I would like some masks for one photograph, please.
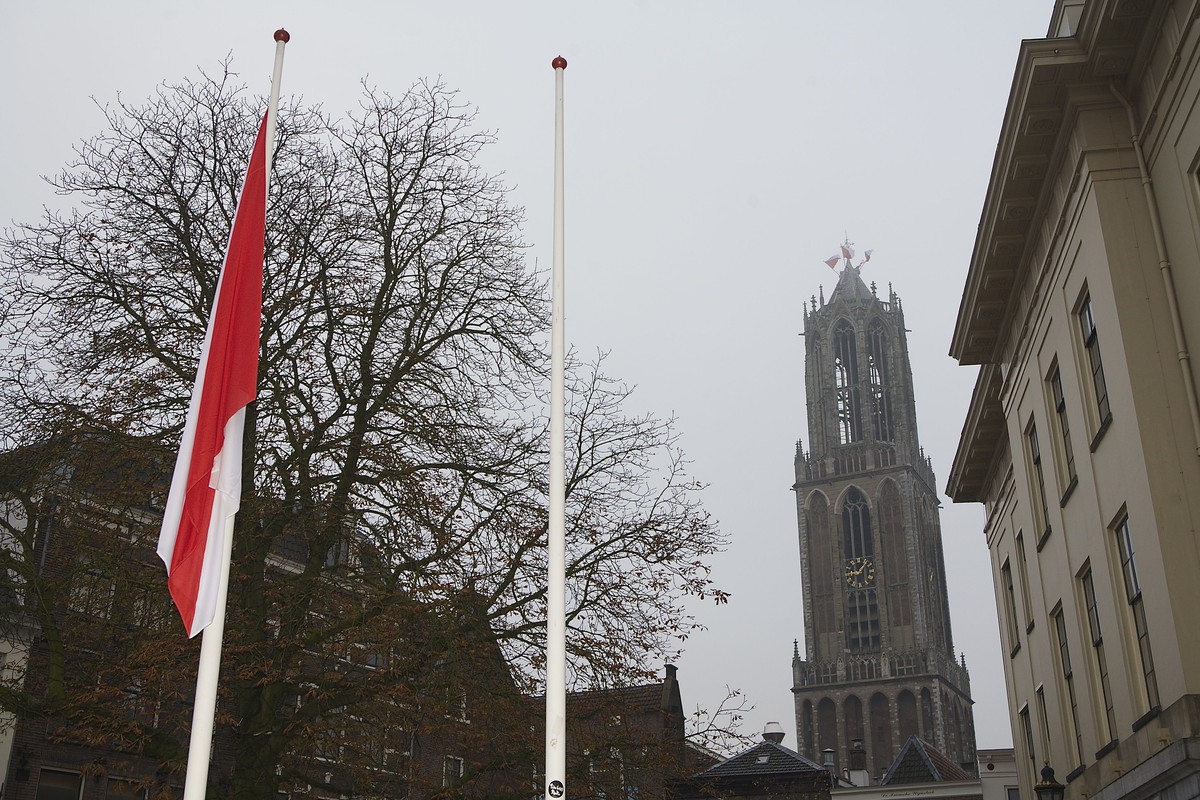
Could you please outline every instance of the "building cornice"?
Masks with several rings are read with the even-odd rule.
[[[1002,381],[998,365],[986,364],[980,370],[969,406],[967,415],[947,482],[946,493],[954,502],[984,502],[991,471],[996,461],[995,455],[1005,436],[1006,422],[1000,397]]]
[[[978,376],[964,428],[947,483],[947,494],[957,502],[984,502],[991,466],[1006,433],[1001,398],[1003,386],[1000,366],[1013,331],[1029,308],[1022,308],[1020,289],[1027,281],[1059,177],[1070,154],[1070,143],[1079,109],[1107,101],[1110,84],[1126,85],[1137,68],[1140,50],[1151,20],[1161,15],[1165,0],[1088,0],[1074,36],[1022,41],[950,348],[950,355],[964,365],[985,365]]]
[[[1005,327],[1014,312],[1014,294],[1029,266],[1029,255],[1041,216],[1065,153],[1079,87],[1125,81],[1133,70],[1147,23],[1162,0],[1089,0],[1075,36],[1022,41],[949,353],[963,365],[999,361]]]
[[[1037,210],[1046,191],[1053,156],[1059,151],[1068,100],[1067,86],[1080,78],[1087,64],[1087,54],[1075,38],[1023,41],[998,144],[949,353],[962,364],[979,364],[994,361],[1013,292],[1019,280]]]

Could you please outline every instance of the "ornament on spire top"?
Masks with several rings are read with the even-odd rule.
[[[868,250],[864,251],[863,256],[856,266],[853,261],[856,255],[853,245],[849,240],[847,235],[843,243],[839,246],[840,252],[829,257],[823,261],[830,269],[840,273],[837,268],[840,261],[844,269],[853,266],[857,269],[861,269],[871,258],[873,250]]]

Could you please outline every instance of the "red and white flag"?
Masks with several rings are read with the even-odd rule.
[[[840,257],[835,255],[825,260],[826,265],[832,269],[835,269],[837,265],[840,260]]]
[[[870,261],[873,250],[866,250],[864,253],[864,259],[863,264]]]
[[[852,259],[854,256],[854,252],[853,248],[847,245],[841,245],[841,251],[842,257],[848,259]]]
[[[267,184],[265,116],[256,138],[236,212],[203,347],[163,521],[157,551],[168,569],[168,587],[191,638],[213,621],[229,519],[235,515],[240,503],[243,430],[246,406],[256,398],[261,314]]]

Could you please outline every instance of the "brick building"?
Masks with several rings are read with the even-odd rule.
[[[8,593],[2,612],[4,652],[22,654],[22,664],[9,657],[3,677],[4,706],[13,717],[3,789],[4,800],[100,800],[104,798],[172,798],[180,795],[200,640],[187,640],[167,595],[163,568],[155,553],[164,464],[156,448],[135,440],[75,435],[0,456]],[[325,636],[322,625],[338,625],[363,597],[354,564],[370,559],[369,547],[339,546],[316,560],[329,575],[324,596],[310,605],[308,635],[318,636],[322,646],[310,648],[280,632],[277,620],[259,620],[262,637],[226,636],[226,651],[295,649],[269,689],[285,694],[281,715],[263,736],[285,731],[289,742],[272,767],[291,798],[336,798],[369,795],[523,797],[528,794],[531,707],[517,689],[474,595],[465,591],[434,607],[392,596],[395,612],[381,615],[369,630],[386,633],[387,648]],[[253,721],[224,694],[219,705],[209,785],[226,790],[242,736],[256,735]],[[302,531],[290,531],[271,542],[266,571],[276,585],[301,571],[312,555]],[[232,681],[235,661],[227,656],[222,681]]]

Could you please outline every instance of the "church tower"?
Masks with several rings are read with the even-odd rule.
[[[866,751],[866,770],[874,782],[884,774],[910,735],[916,734],[974,775],[975,742],[967,668],[955,658],[950,624],[935,480],[931,463],[920,446],[904,318],[900,300],[890,288],[886,301],[879,298],[874,283],[868,288],[860,277],[864,262],[852,264],[853,251],[846,244],[842,253],[838,282],[828,301],[814,297],[804,308],[805,373],[809,451],[796,444],[795,477],[804,608],[805,651],[794,650],[793,675],[799,751],[821,764],[830,749],[839,774],[850,767],[851,752]]]

